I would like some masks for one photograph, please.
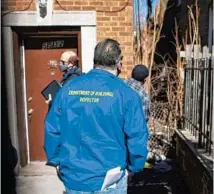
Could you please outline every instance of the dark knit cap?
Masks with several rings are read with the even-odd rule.
[[[148,77],[149,73],[149,69],[144,65],[138,64],[140,65],[137,65],[133,68],[132,73],[132,78],[138,81],[143,81]]]

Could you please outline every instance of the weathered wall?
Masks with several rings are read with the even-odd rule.
[[[191,144],[187,143],[182,137],[182,136],[178,131],[176,134],[176,157],[182,174],[192,194],[213,194],[213,178],[212,176],[202,163],[204,161],[200,161],[197,157],[197,153],[192,150],[194,149],[191,149]]]

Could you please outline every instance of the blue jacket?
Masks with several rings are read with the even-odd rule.
[[[95,191],[100,190],[104,180],[107,171],[118,166],[123,169],[127,168],[133,173],[137,172],[143,169],[147,155],[147,149],[148,131],[142,108],[142,102],[138,94],[124,83],[124,82],[112,74],[106,71],[98,69],[94,69],[88,73],[70,80],[60,89],[55,98],[52,106],[45,119],[45,130],[44,147],[49,165],[55,166],[59,166],[62,181],[68,189],[83,191]]]

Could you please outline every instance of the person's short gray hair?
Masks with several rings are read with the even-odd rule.
[[[96,45],[94,53],[94,63],[95,67],[100,66],[98,67],[109,68],[115,69],[120,60],[121,54],[121,50],[119,42],[115,40],[111,39],[108,38],[103,40]]]

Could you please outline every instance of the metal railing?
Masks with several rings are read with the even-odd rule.
[[[186,52],[186,57],[184,71],[184,106],[183,111],[184,125],[184,129],[188,130],[196,137],[197,143],[198,148],[203,148],[207,153],[211,154],[213,147],[213,123],[214,125],[213,116],[213,85],[214,81],[213,74],[214,76],[213,67],[213,61],[210,54],[207,52],[207,48],[204,48],[202,53],[195,47],[193,54],[191,51],[188,55],[188,49]]]

